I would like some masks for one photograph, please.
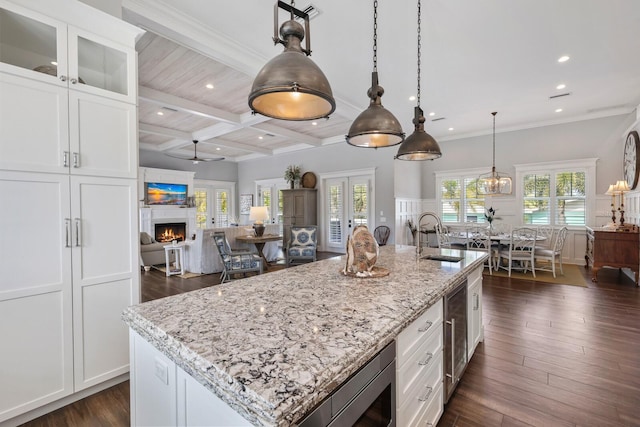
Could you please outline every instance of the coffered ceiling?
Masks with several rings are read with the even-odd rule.
[[[328,76],[338,105],[330,119],[311,122],[290,122],[270,119],[250,112],[247,100],[253,78],[266,62],[283,50],[272,42],[274,1],[246,0],[231,2],[190,0],[123,0],[123,18],[149,31],[138,41],[140,149],[192,155],[192,139],[200,140],[198,154],[237,161],[342,142],[352,121],[367,105],[372,67],[373,1],[314,0],[313,6],[319,13],[311,21],[313,59]],[[491,133],[491,111],[498,111],[497,132],[630,113],[640,101],[640,1],[634,0],[422,0],[421,105],[426,114],[432,112],[425,129],[437,139],[446,153],[446,144],[464,137]],[[379,0],[378,23],[378,69],[385,92],[382,103],[399,118],[407,135],[412,132],[413,109],[417,83],[416,46],[416,3],[404,0]],[[564,54],[571,58],[563,64],[556,61]],[[296,7],[303,10],[310,4],[297,2]]]

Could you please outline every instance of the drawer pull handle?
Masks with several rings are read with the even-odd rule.
[[[431,321],[427,321],[425,325],[417,330],[422,333],[422,332],[426,332],[433,324],[433,322]]]
[[[428,388],[427,386],[427,391],[425,395],[421,397],[418,397],[418,400],[422,402],[426,402],[429,398],[433,391],[433,388],[429,386]]]
[[[427,353],[427,357],[423,360],[418,362],[418,363],[420,366],[424,366],[429,364],[433,357],[433,354],[431,353]]]

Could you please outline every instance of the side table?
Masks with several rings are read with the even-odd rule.
[[[176,244],[168,245],[164,246],[165,254],[166,272],[166,276],[177,275],[177,274],[182,275],[184,274],[184,250],[185,246],[184,242]],[[175,255],[175,268],[171,270],[170,255],[170,251],[174,251]]]

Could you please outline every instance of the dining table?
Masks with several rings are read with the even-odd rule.
[[[240,235],[236,237],[236,241],[246,243],[252,244],[255,248],[258,253],[263,260],[264,271],[268,271],[268,262],[263,252],[264,247],[267,242],[279,241],[283,239],[283,235],[273,234],[263,234],[262,236],[248,235]]]

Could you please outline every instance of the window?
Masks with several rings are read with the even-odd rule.
[[[522,214],[521,218],[524,224],[561,226],[579,226],[588,224],[595,201],[595,191],[593,183],[595,182],[595,159],[527,165],[516,165],[518,188],[518,199],[521,203]]]
[[[283,198],[282,189],[290,188],[283,179],[268,179],[264,180],[256,181],[256,191],[258,195],[258,198],[256,206],[267,206],[270,213],[270,218],[269,222],[274,222],[280,224],[283,222]]]
[[[457,223],[470,222],[485,223],[485,204],[484,197],[478,195],[476,185],[480,171],[460,171],[456,172],[437,174],[437,180],[439,187],[438,199],[439,201],[439,215],[444,223]]]

